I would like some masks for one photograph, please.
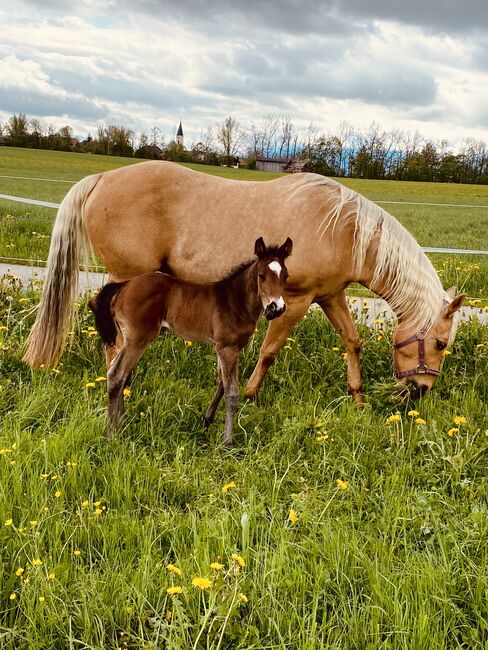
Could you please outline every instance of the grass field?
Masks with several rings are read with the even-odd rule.
[[[487,211],[479,208],[400,205],[404,202],[443,203],[447,204],[488,206],[488,186],[340,179],[343,183],[376,201],[396,201],[400,204],[383,204],[384,208],[400,220],[423,246],[475,249],[484,249],[487,245]],[[59,203],[72,184],[17,178],[2,178],[2,176],[15,176],[76,181],[88,174],[135,163],[133,159],[2,147],[0,151],[0,193]],[[27,260],[34,264],[47,258],[50,234],[55,213],[52,209],[25,205],[1,200],[0,205],[0,261]],[[482,256],[468,257],[462,256],[430,255],[440,272],[446,287],[454,285],[474,298],[488,298],[488,264]],[[247,170],[241,170],[195,165],[188,165],[194,169],[231,178],[246,180],[269,180],[280,175]]]
[[[313,312],[296,329],[266,381],[257,404],[240,403],[235,452],[225,452],[220,441],[222,410],[207,435],[201,425],[201,414],[213,392],[215,360],[211,349],[164,336],[149,350],[134,374],[124,426],[112,442],[104,438],[106,391],[102,353],[86,305],[82,305],[72,348],[64,355],[58,372],[32,372],[19,361],[38,295],[16,289],[14,281],[0,292],[0,543],[3,551],[0,590],[0,648],[7,650],[64,650],[68,648],[145,650],[358,649],[432,650],[488,648],[488,488],[487,463],[488,328],[474,320],[462,326],[434,391],[415,404],[391,397],[389,332],[384,338],[360,323],[359,328],[364,341],[363,366],[368,405],[356,410],[345,396],[345,367],[340,340],[321,316]],[[263,324],[241,361],[241,386],[250,374],[264,330]]]

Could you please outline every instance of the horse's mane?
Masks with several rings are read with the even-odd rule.
[[[354,272],[358,278],[363,268],[368,247],[376,233],[380,232],[374,272],[370,287],[373,291],[378,287],[380,282],[387,287],[387,292],[383,296],[399,318],[406,320],[419,329],[429,329],[438,317],[445,301],[450,301],[431,262],[412,235],[390,214],[370,200],[331,179],[317,175],[302,178],[293,188],[292,192],[300,192],[309,188],[325,185],[337,190],[339,196],[333,213],[328,212],[319,222],[318,233],[321,238],[331,226],[333,236],[337,228],[343,229],[352,225],[354,229],[353,257],[354,263]],[[342,215],[342,209],[346,203],[353,203],[355,209]]]
[[[255,262],[257,258],[252,258],[252,259],[245,261],[234,267],[222,278],[211,284],[215,284],[228,281],[233,279],[251,266]]]

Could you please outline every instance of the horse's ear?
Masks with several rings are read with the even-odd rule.
[[[452,301],[456,296],[457,290],[455,286],[453,286],[446,290],[446,294],[451,298]]]
[[[291,238],[289,237],[288,237],[285,242],[280,248],[280,252],[283,256],[283,258],[287,257],[291,254],[293,246],[293,242]]]
[[[450,318],[459,310],[463,303],[465,298],[466,298],[466,294],[460,294],[453,299],[449,304],[445,306],[442,312],[442,316],[445,318]]]
[[[266,249],[263,237],[259,237],[256,241],[255,243],[255,247],[254,252],[257,257],[259,257],[263,255]]]

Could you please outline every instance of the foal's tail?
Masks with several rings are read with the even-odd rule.
[[[47,265],[47,270],[44,287],[35,322],[27,340],[27,351],[22,359],[33,368],[48,368],[56,364],[64,349],[73,324],[74,302],[78,296],[79,257],[87,268],[90,260],[90,247],[83,221],[83,214],[85,202],[100,178],[101,174],[86,177],[73,186],[63,200],[58,211],[52,235]]]
[[[95,322],[96,328],[105,345],[111,346],[115,345],[117,333],[115,323],[112,316],[111,307],[112,298],[116,295],[125,283],[112,282],[103,286],[99,293],[95,297],[89,301],[89,308],[93,311],[95,318]]]

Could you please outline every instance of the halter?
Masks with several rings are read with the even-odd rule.
[[[418,374],[424,374],[436,376],[440,375],[440,371],[432,368],[425,364],[425,350],[424,341],[426,330],[422,330],[409,338],[394,344],[394,349],[398,349],[416,341],[418,342],[418,365],[413,369],[399,372],[396,368],[395,358],[393,358],[394,372],[394,376],[398,379]]]

